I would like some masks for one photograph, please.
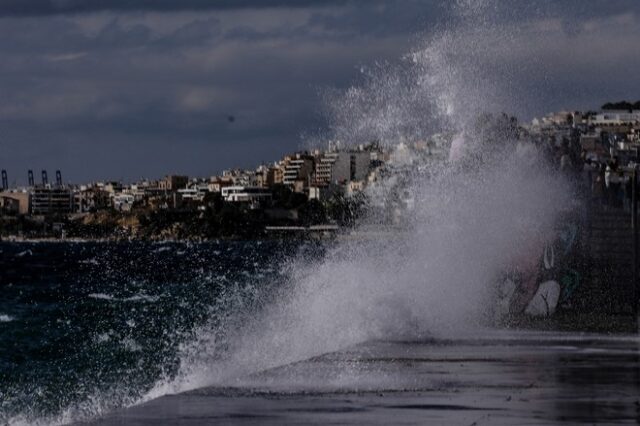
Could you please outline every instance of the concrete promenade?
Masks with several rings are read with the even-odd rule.
[[[99,425],[203,425],[207,424],[238,425],[378,424],[383,425],[538,425],[561,424],[640,424],[640,340],[638,336],[524,331],[495,331],[451,339],[428,339],[413,341],[374,342],[241,378],[223,387],[212,387],[165,397],[108,416],[93,423]]]

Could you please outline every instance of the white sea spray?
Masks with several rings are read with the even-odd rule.
[[[493,50],[496,37],[507,40],[509,36],[477,16],[494,7],[492,2],[461,1],[456,6],[467,11],[460,18],[478,26],[441,31],[405,55],[399,65],[382,64],[363,71],[363,80],[345,91],[327,91],[325,98],[330,125],[320,139],[338,141],[344,149],[375,141],[392,153],[388,173],[367,189],[379,208],[372,208],[353,232],[369,238],[346,238],[328,251],[322,262],[293,261],[284,277],[280,292],[252,316],[232,317],[222,339],[217,324],[203,327],[193,343],[184,345],[179,375],[159,383],[145,398],[215,384],[232,383],[237,377],[352,346],[373,339],[420,338],[426,336],[455,336],[490,324],[497,276],[509,266],[535,255],[560,213],[572,203],[572,187],[548,166],[540,150],[517,137],[511,118],[500,115],[507,72],[495,77],[490,71],[479,67],[483,55]],[[443,156],[424,155],[411,147],[429,140],[436,134],[441,135]],[[408,198],[397,220],[379,221],[381,210],[397,210],[399,190]]]

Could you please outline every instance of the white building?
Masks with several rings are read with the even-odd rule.
[[[190,184],[187,188],[179,189],[178,192],[183,200],[191,200],[201,202],[203,201],[207,193],[212,192],[210,188],[210,184],[205,182],[201,183],[194,183]]]
[[[228,202],[241,203],[248,203],[253,207],[257,207],[262,203],[271,200],[272,194],[270,190],[266,188],[260,187],[231,186],[222,188],[221,193],[224,200]]]
[[[113,195],[112,200],[113,206],[115,210],[122,211],[130,211],[132,208],[135,201],[135,197],[133,194],[125,193],[121,193]]]
[[[604,111],[600,113],[595,115],[591,120],[591,124],[596,125],[619,125],[640,122],[640,110],[624,111],[611,110],[609,111]]]

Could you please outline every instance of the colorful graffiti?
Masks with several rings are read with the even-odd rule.
[[[554,314],[557,309],[571,309],[574,305],[576,294],[582,284],[582,277],[583,263],[581,245],[581,219],[577,214],[567,213],[559,221],[553,234],[541,243],[539,256],[537,260],[512,267],[512,269],[505,272],[499,282],[496,309],[497,316],[522,313],[532,316],[549,316]]]

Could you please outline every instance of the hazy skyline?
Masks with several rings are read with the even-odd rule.
[[[267,0],[244,1],[162,0],[158,1],[0,0],[0,93],[0,169],[8,170],[10,182],[25,183],[27,169],[54,171],[61,168],[65,180],[77,182],[109,178],[131,180],[142,177],[155,178],[173,172],[205,177],[228,167],[246,167],[276,160],[283,154],[301,147],[301,135],[324,127],[320,91],[330,87],[345,88],[358,82],[361,67],[380,62],[395,62],[415,44],[445,29],[454,29],[466,10],[485,14],[495,25],[516,28],[508,49],[495,49],[480,66],[494,68],[497,76],[509,69],[504,93],[519,93],[503,106],[525,120],[561,108],[596,108],[606,100],[640,100],[640,45],[640,2],[632,0],[540,2],[460,1],[456,3],[432,1],[321,1]]]

